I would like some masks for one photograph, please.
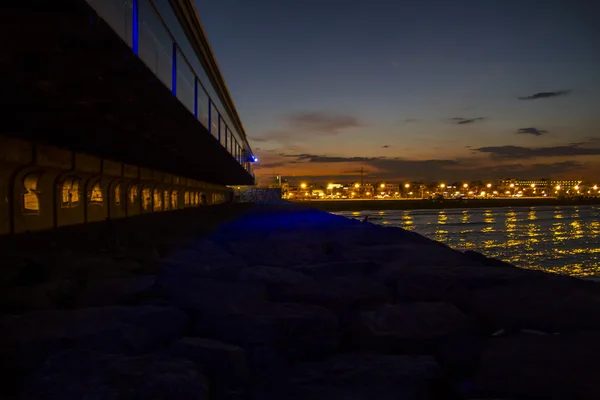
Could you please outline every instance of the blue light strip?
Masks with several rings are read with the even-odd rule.
[[[139,56],[139,39],[138,6],[138,0],[133,0],[132,5],[132,48],[135,54]]]
[[[212,102],[210,98],[208,98],[208,131],[212,133]]]
[[[197,77],[194,77],[194,115],[197,120],[198,118],[198,81]]]
[[[218,123],[217,131],[218,133],[218,140],[220,144],[221,142],[221,117],[219,114]]]
[[[173,42],[172,61],[172,92],[176,97],[177,89],[177,44]]]

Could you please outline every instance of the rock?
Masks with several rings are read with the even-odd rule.
[[[267,286],[295,284],[313,281],[301,272],[297,271],[278,267],[260,266],[254,266],[241,269],[238,275],[238,280],[242,282],[263,284]]]
[[[272,348],[288,359],[308,359],[321,357],[329,354],[339,345],[339,335],[337,319],[332,313],[323,308],[309,305],[265,302],[246,306],[226,314],[214,315],[209,319],[199,321],[196,325],[195,333],[200,336],[207,336],[247,348]]]
[[[2,334],[0,352],[7,364],[13,365],[16,372],[30,370],[35,367],[49,355],[68,348],[82,348],[114,353],[139,353],[162,346],[182,336],[187,326],[187,316],[182,312],[172,308],[148,306],[136,307],[100,307],[59,311],[53,310],[33,312],[17,316],[3,317],[0,321],[0,330]]]
[[[439,243],[434,242],[424,243],[406,242],[408,243],[398,242],[400,243],[382,245],[362,246],[356,247],[351,250],[354,256],[358,259],[366,260],[382,264],[396,263],[398,265],[420,266],[459,265],[479,265],[478,262],[473,261],[459,252]]]
[[[113,277],[117,277],[140,271],[143,267],[139,262],[131,260],[120,260],[107,257],[91,256],[78,254],[69,259],[64,260],[63,264],[59,265],[56,273],[68,278],[79,281],[88,281],[101,278]]]
[[[517,268],[509,263],[499,260],[495,258],[489,258],[482,254],[471,250],[466,250],[468,251],[463,252],[464,256],[472,260],[480,263],[485,266],[506,267]]]
[[[202,373],[208,378],[211,383],[211,391],[214,396],[217,391],[217,397],[221,398],[225,398],[230,395],[238,393],[244,393],[250,379],[250,374],[244,350],[240,347],[205,338],[186,337],[174,342],[166,352],[176,358],[184,358],[193,361]]]
[[[183,275],[171,274],[166,272],[158,276],[157,286],[160,293],[178,307],[189,311],[199,318],[207,317],[236,308],[265,301],[267,297],[265,286],[240,282],[225,282],[212,279],[199,278]]]
[[[541,279],[511,282],[503,286],[477,288],[473,293],[467,305],[467,310],[477,318],[492,331],[503,329],[509,330],[530,329],[553,333],[577,330],[600,330],[600,293],[590,288],[586,283],[573,278],[549,275]]]
[[[86,282],[84,286],[79,289],[76,302],[79,307],[118,305],[134,304],[148,298],[152,295],[156,280],[156,275],[133,275],[131,276],[98,279]]]
[[[332,358],[322,362],[314,362],[301,364],[291,373],[289,379],[275,388],[270,387],[265,390],[264,397],[258,396],[256,398],[281,399],[330,400],[354,399],[405,400],[447,399],[455,398],[453,391],[444,379],[438,366],[432,357],[424,356],[416,356],[361,354],[349,354]]]
[[[31,311],[66,307],[72,304],[75,296],[76,286],[72,281],[65,279],[56,279],[48,282],[25,286],[16,286],[4,288],[0,291],[0,310],[6,313],[19,313]]]
[[[438,303],[405,303],[394,305],[387,305],[375,310],[361,312],[352,327],[352,336],[349,342],[353,348],[390,354],[423,354],[434,355],[441,366],[445,368],[450,375],[457,378],[461,378],[469,375],[477,368],[483,345],[483,340],[474,329],[468,317],[451,304],[442,302]]]
[[[320,239],[312,235],[310,231],[301,231],[290,234],[278,234],[264,240],[256,241],[246,239],[234,241],[228,244],[230,251],[237,256],[247,261],[250,266],[261,265],[280,267],[291,267],[295,266],[348,260],[348,255],[345,244],[327,239]]]
[[[404,266],[391,264],[384,268],[378,278],[388,283],[392,288],[393,297],[397,301],[449,301],[461,305],[465,298],[473,290],[505,284],[512,281],[532,279],[545,275],[543,272],[518,269],[510,269],[502,267],[464,266],[449,265],[445,266]]]
[[[202,400],[209,399],[207,382],[197,370],[193,362],[183,359],[171,359],[150,355],[129,357],[94,353],[87,351],[67,351],[49,358],[41,370],[37,373],[24,392],[22,399],[62,399],[66,400],[85,399],[191,399]]]
[[[600,383],[598,379],[600,372],[598,361],[600,357],[600,332],[577,332],[579,333],[541,336],[527,335],[517,335],[492,339],[483,356],[481,364],[471,384],[471,389],[467,394],[471,397],[496,397],[500,398],[561,400],[566,399],[600,399]]]
[[[365,279],[359,279],[337,278],[285,286],[280,288],[272,294],[273,301],[300,303],[318,305],[336,311],[351,310],[364,308],[375,307],[387,302],[390,297],[388,288],[380,282],[372,281]]]
[[[404,303],[395,305],[385,305],[375,310],[361,312],[358,317],[355,334],[356,345],[363,350],[381,351],[388,353],[402,353],[435,354],[440,341],[446,338],[466,333],[469,328],[469,318],[450,303]]]
[[[236,256],[212,241],[206,240],[201,240],[191,246],[187,249],[180,249],[169,254],[168,260],[184,264],[207,267],[236,267],[241,268],[247,265],[242,258]]]
[[[296,268],[296,271],[300,271],[303,273],[316,279],[330,279],[340,277],[363,278],[373,276],[379,269],[382,265],[369,261],[340,261],[342,262],[337,262],[300,266]]]

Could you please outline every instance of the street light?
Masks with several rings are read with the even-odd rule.
[[[385,188],[385,184],[383,182],[380,186],[381,188]]]
[[[574,188],[575,190],[579,190],[580,188],[577,184]]]
[[[492,186],[491,182],[490,184],[489,182],[487,185],[487,188],[491,188]]]
[[[464,183],[463,185],[463,189],[464,187],[465,189],[469,187],[469,184],[468,183]]]
[[[359,188],[360,186],[359,182],[358,184],[357,182],[354,186],[355,188]]]
[[[301,183],[301,185],[300,185],[302,189],[306,189],[307,185],[306,183]]]
[[[441,186],[440,187],[443,189],[447,186],[443,183],[439,185]]]
[[[406,189],[410,188],[410,184],[408,183],[407,183],[404,185]]]
[[[511,188],[514,188],[515,186],[514,182],[513,184],[512,182],[510,185]]]
[[[531,187],[534,188],[536,187],[536,184],[531,184]]]

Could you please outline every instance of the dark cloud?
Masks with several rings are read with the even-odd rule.
[[[518,99],[523,100],[532,100],[546,98],[556,97],[565,95],[569,94],[572,90],[558,90],[560,91],[548,92],[539,92],[529,96],[518,97]]]
[[[336,135],[341,130],[349,128],[361,127],[362,125],[356,117],[345,115],[336,115],[319,112],[310,112],[308,113],[299,113],[293,114],[287,117],[288,122],[292,128]]]
[[[314,163],[330,163],[353,162],[367,162],[372,161],[378,159],[382,159],[386,157],[342,157],[321,155],[309,154],[280,154],[280,156],[290,158],[294,158],[299,161]]]
[[[519,134],[525,134],[537,136],[541,136],[549,132],[545,130],[540,130],[534,127],[530,127],[528,128],[522,128],[518,129],[516,133]]]
[[[291,163],[289,162],[273,162],[271,163],[263,163],[259,164],[260,168],[276,168],[283,167]],[[295,162],[290,162],[293,163]]]
[[[264,137],[249,137],[250,140],[254,142],[258,142],[260,143],[269,141],[269,139]]]
[[[471,119],[459,117],[455,117],[451,119],[454,121],[456,121],[457,124],[468,124],[473,123],[477,121],[485,120],[486,119],[485,117],[469,118]]]
[[[390,146],[388,145],[383,145],[382,148],[390,148]]]
[[[490,154],[493,159],[528,159],[538,157],[580,156],[587,155],[600,155],[600,148],[592,148],[580,147],[580,143],[573,144],[562,146],[545,147],[533,148],[507,145],[505,146],[494,146],[478,148],[472,150],[482,153]]]

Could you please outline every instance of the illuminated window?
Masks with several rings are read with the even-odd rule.
[[[154,201],[154,211],[161,211],[162,209],[162,199],[160,191],[158,189],[154,189],[153,199]]]
[[[38,173],[32,173],[27,175],[24,179],[23,184],[24,188],[23,199],[23,214],[30,215],[39,215],[40,210],[39,195],[38,185],[40,174]]]
[[[174,190],[173,190],[171,194],[171,205],[172,209],[177,209],[178,207],[178,191]]]
[[[190,192],[188,191],[187,190],[184,194],[184,202],[185,206],[189,206],[190,204]]]
[[[144,188],[142,191],[142,205],[144,210],[150,210],[152,202],[151,194],[151,190],[148,188]]]
[[[128,196],[129,202],[132,204],[136,203],[136,202],[138,198],[138,193],[139,189],[137,185],[132,185],[129,187]]]
[[[79,179],[71,177],[65,179],[62,184],[61,193],[61,207],[66,208],[72,208],[78,206],[80,198],[79,183]]]
[[[194,205],[198,205],[200,202],[200,196],[198,192],[197,192],[193,195],[195,195]]]
[[[121,203],[121,185],[120,183],[116,185],[114,191],[114,199],[115,205],[120,205]]]
[[[101,205],[103,202],[103,194],[101,186],[99,181],[94,184],[90,193],[90,197],[89,202],[90,204],[94,204]]]
[[[163,200],[164,205],[164,209],[167,210],[169,209],[170,201],[170,194],[168,190],[165,190],[163,193],[164,202]]]

